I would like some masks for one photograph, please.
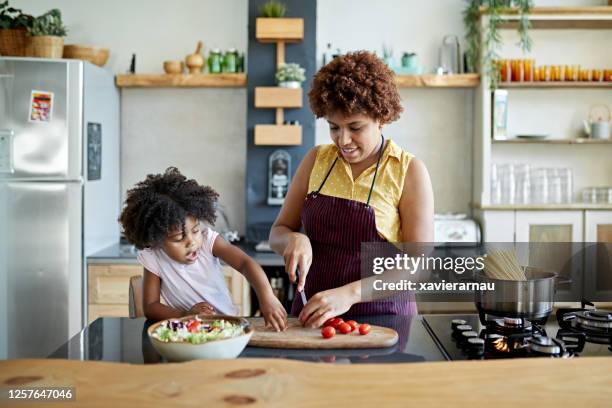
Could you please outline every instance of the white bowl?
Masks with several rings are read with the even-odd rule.
[[[254,331],[247,320],[242,318],[236,317],[216,315],[212,316],[198,315],[203,322],[207,323],[211,323],[215,320],[225,320],[235,324],[239,324],[244,327],[245,333],[239,336],[230,338],[211,341],[199,344],[194,344],[187,342],[164,342],[152,336],[152,334],[163,321],[158,322],[150,326],[147,331],[151,342],[158,353],[162,355],[166,360],[175,362],[192,360],[197,359],[230,359],[235,358],[241,353],[248,343]],[[195,315],[184,317],[178,320],[188,320],[195,317]],[[169,320],[176,320],[178,319],[166,319]]]

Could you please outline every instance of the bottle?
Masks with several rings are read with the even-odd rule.
[[[323,55],[323,65],[325,65],[330,62],[333,58],[333,53],[331,47],[331,43],[327,43],[327,48]]]

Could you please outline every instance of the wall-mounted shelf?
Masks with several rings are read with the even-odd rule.
[[[476,209],[485,210],[508,211],[522,210],[527,211],[553,211],[576,210],[612,210],[612,204],[600,203],[596,204],[584,203],[549,204],[510,204],[486,205],[476,204],[472,203],[472,207]]]
[[[480,83],[480,74],[470,73],[472,74],[463,74],[441,75],[430,74],[420,75],[395,75],[396,83],[399,88],[476,88]]]
[[[292,145],[300,145],[302,142],[302,127],[298,125],[256,125],[254,131],[254,145],[283,145],[287,146]]]
[[[245,87],[247,82],[247,77],[245,73],[227,73],[223,74],[124,74],[115,76],[115,82],[118,87],[235,87]]]
[[[256,18],[256,31],[255,36],[258,41],[264,43],[271,43],[281,41],[290,43],[293,42],[299,42],[303,39],[304,33],[304,20],[301,18]]]
[[[302,108],[302,88],[292,89],[294,88],[270,87],[255,87],[255,108]]]
[[[526,82],[504,83],[499,83],[498,88],[503,89],[605,89],[612,88],[612,81],[604,82],[577,82],[579,81],[564,82],[558,81],[560,82]]]
[[[612,7],[599,6],[597,7],[538,7],[532,8],[529,18],[531,29],[612,29]],[[499,28],[506,29],[516,29],[518,26],[519,13],[517,9],[505,9],[500,12],[500,16],[503,21],[499,24]],[[481,10],[481,15],[486,17],[486,9],[484,6]]]
[[[516,138],[518,139],[498,140],[492,140],[492,144],[547,144],[570,145],[591,145],[612,144],[612,140],[608,139],[585,139],[587,138],[579,139],[526,139]]]

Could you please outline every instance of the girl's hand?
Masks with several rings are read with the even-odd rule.
[[[301,292],[304,288],[305,280],[312,262],[312,247],[309,238],[305,235],[301,233],[293,233],[289,239],[283,255],[285,262],[286,273],[289,275],[290,281],[295,283],[296,279],[295,270],[299,268],[299,280],[297,288],[297,292]]]
[[[311,297],[302,310],[298,318],[302,325],[306,327],[315,328],[322,326],[324,322],[330,318],[339,316],[347,312],[353,304],[360,302],[349,284],[341,287],[320,292]]]
[[[277,331],[284,331],[288,325],[286,312],[280,301],[271,293],[260,299],[260,309],[265,321],[266,327],[271,327]]]
[[[194,314],[196,314],[213,315],[217,313],[213,306],[206,302],[201,302],[192,306],[190,312]]]

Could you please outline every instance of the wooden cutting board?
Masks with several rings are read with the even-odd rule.
[[[254,347],[278,348],[283,349],[350,349],[381,348],[390,347],[396,344],[399,337],[396,331],[392,329],[378,326],[371,326],[371,332],[366,335],[360,335],[357,330],[349,334],[345,335],[337,333],[335,337],[328,339],[323,338],[320,329],[312,329],[302,327],[297,318],[288,318],[289,327],[283,332],[277,332],[273,330],[265,328],[265,324],[263,318],[248,318],[255,330],[248,345]]]

